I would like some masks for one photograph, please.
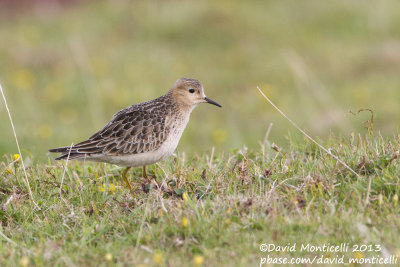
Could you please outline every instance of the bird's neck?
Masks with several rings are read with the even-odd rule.
[[[191,115],[189,114],[192,112],[196,105],[187,104],[185,101],[184,97],[178,93],[172,90],[171,90],[164,96],[168,97],[172,105],[172,109],[179,113]]]

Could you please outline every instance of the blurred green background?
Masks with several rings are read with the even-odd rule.
[[[213,145],[219,151],[246,146],[256,148],[264,136],[270,122],[274,123],[270,137],[272,141],[283,144],[287,135],[297,132],[261,97],[256,88],[257,84],[291,118],[313,135],[323,137],[336,133],[346,136],[353,132],[365,132],[363,122],[370,118],[368,112],[354,116],[348,112],[370,107],[375,113],[375,131],[389,136],[397,132],[400,116],[400,2],[395,0],[355,1],[288,0],[284,1],[123,1],[0,1],[0,77],[13,117],[22,148],[44,160],[48,149],[84,140],[107,123],[114,113],[127,106],[161,96],[180,77],[196,78],[203,82],[207,96],[222,104],[223,110],[209,105],[201,105],[194,111],[178,149],[189,154],[209,152]],[[16,147],[3,102],[0,100],[0,154],[16,152]]]

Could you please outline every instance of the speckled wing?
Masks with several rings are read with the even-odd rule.
[[[113,118],[103,129],[96,133],[87,140],[72,147],[66,147],[50,150],[54,152],[69,153],[71,159],[83,157],[89,157],[94,154],[113,155],[119,155],[136,154],[153,151],[157,150],[166,139],[169,132],[169,128],[166,123],[169,111],[165,101],[151,101],[131,106],[115,114]],[[66,153],[57,159],[63,159],[69,157]]]

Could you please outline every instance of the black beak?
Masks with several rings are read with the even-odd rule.
[[[221,105],[214,101],[206,97],[203,99],[208,103],[215,105],[219,107],[223,107]]]

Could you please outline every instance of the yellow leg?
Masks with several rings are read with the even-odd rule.
[[[130,191],[131,189],[132,191],[132,188],[126,176],[127,173],[131,167],[127,167],[123,172],[122,174],[122,178],[123,178],[126,184]]]
[[[147,179],[148,177],[147,178],[146,166],[143,166],[143,177]]]

